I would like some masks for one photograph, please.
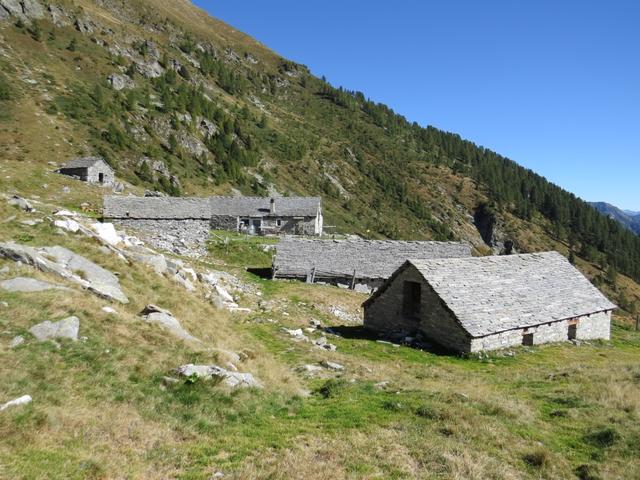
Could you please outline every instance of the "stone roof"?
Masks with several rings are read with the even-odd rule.
[[[215,215],[258,217],[270,215],[270,197],[209,197],[205,198],[187,197],[160,197],[104,196],[103,215],[106,218],[168,219],[208,219]],[[275,202],[276,216],[306,216],[315,217],[319,211],[321,201],[319,197],[276,197]]]
[[[108,166],[102,158],[98,157],[83,157],[81,158],[77,158],[72,160],[68,162],[63,166],[62,165],[61,170],[66,169],[87,168],[91,167],[97,163],[101,162]]]
[[[480,337],[504,331],[524,328],[609,310],[616,308],[597,288],[558,252],[547,252],[530,254],[436,260],[411,260],[407,262],[415,267],[459,321],[464,329],[473,337]]]
[[[271,197],[227,197],[217,196],[210,198],[212,214],[217,215],[245,216],[258,217],[270,215],[270,209]],[[275,214],[278,216],[302,216],[315,217],[320,209],[321,201],[320,197],[273,197],[275,204]]]
[[[356,278],[386,279],[409,258],[442,258],[471,256],[471,249],[468,244],[451,242],[370,240],[321,240],[284,238],[277,244],[274,265],[277,277],[305,277],[315,266],[317,275],[349,277],[356,271]]]
[[[208,198],[184,197],[147,197],[125,196],[105,196],[103,203],[103,218],[160,219],[211,219],[211,212]]]

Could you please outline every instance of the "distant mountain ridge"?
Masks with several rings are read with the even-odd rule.
[[[592,206],[605,215],[617,221],[636,234],[640,236],[640,212],[635,212],[626,210],[622,210],[606,202],[589,202]]]

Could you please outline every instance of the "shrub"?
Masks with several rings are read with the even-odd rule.
[[[346,387],[346,381],[342,379],[330,379],[321,386],[317,391],[324,399],[334,397],[341,391]]]
[[[11,100],[12,98],[12,92],[9,83],[4,76],[0,75],[0,101],[4,101]]]
[[[611,427],[603,427],[605,428],[598,429],[586,435],[585,439],[589,443],[597,447],[604,448],[610,447],[617,442],[620,438],[620,434],[615,428]]]
[[[598,475],[595,467],[591,465],[584,464],[576,467],[575,473],[579,480],[600,480],[601,477]]]
[[[523,455],[523,461],[532,467],[538,468],[542,468],[546,466],[550,461],[549,455],[546,449],[538,448],[534,450]]]

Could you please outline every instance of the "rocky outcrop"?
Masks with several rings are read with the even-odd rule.
[[[73,282],[103,298],[128,304],[128,300],[120,288],[118,278],[110,272],[81,256],[65,248],[59,246],[34,248],[10,242],[6,243],[0,243],[0,257],[9,259],[33,266],[44,272],[53,273]]]
[[[61,7],[56,5],[50,4],[48,7],[49,14],[50,14],[52,19],[52,23],[57,27],[63,27],[71,25],[71,21],[69,17],[65,11]]]
[[[45,14],[43,7],[37,0],[0,0],[0,18],[6,19],[12,16],[28,21],[31,20],[44,18]]]
[[[108,76],[107,80],[109,84],[114,90],[119,91],[126,89],[130,89],[136,87],[134,82],[128,75],[115,73]]]
[[[27,277],[17,277],[0,282],[0,289],[12,292],[38,292],[50,290],[70,290],[63,286]]]
[[[30,328],[29,331],[40,343],[48,340],[67,339],[77,342],[80,324],[79,318],[72,316],[57,322],[45,321]]]
[[[192,378],[197,378],[205,380],[216,380],[227,387],[234,388],[262,388],[261,383],[255,379],[251,373],[245,373],[230,371],[215,365],[202,365],[186,364],[175,369],[175,373],[183,377]]]

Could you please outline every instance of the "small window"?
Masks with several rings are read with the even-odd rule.
[[[534,342],[534,334],[532,333],[524,333],[522,339],[522,345],[525,346],[533,346]]]
[[[98,177],[99,183],[104,183],[104,173],[99,173]]]
[[[276,221],[276,225],[277,227],[281,227],[282,225],[282,221],[281,219],[277,219]]]
[[[403,285],[403,299],[402,312],[405,317],[412,318],[419,318],[421,307],[421,284],[417,282],[405,281]]]
[[[568,340],[575,340],[577,337],[577,324],[575,323],[568,325]]]

